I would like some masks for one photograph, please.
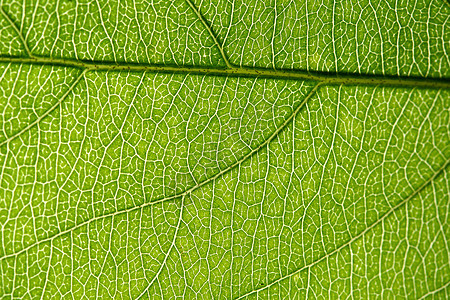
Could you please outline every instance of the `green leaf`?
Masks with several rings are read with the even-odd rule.
[[[450,199],[450,6],[444,0],[388,1],[201,1],[197,0],[171,1],[27,1],[1,0],[0,9],[0,297],[5,299],[186,298],[280,299],[317,298],[450,298]]]

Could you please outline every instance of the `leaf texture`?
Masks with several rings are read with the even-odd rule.
[[[205,299],[404,298],[449,298],[450,289],[449,212],[450,140],[450,6],[444,1],[305,1],[127,1],[2,1],[0,7],[0,295],[3,299],[33,298],[118,299],[193,298]]]

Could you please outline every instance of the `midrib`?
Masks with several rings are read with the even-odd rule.
[[[450,79],[428,78],[387,76],[351,74],[339,74],[323,72],[311,72],[282,69],[254,68],[242,67],[209,67],[139,64],[92,61],[83,61],[59,58],[39,57],[0,57],[0,63],[31,64],[63,66],[67,67],[80,68],[86,71],[124,71],[174,73],[182,73],[223,76],[238,77],[252,77],[275,78],[290,80],[312,80],[322,82],[323,84],[370,85],[376,85],[385,86],[450,89]]]

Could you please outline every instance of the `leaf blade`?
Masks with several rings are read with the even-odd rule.
[[[7,137],[0,146],[1,184],[0,197],[1,255],[1,296],[114,298],[191,297],[229,298],[256,297],[304,297],[312,294],[331,297],[347,291],[363,297],[389,292],[416,298],[446,291],[449,268],[445,210],[448,200],[446,167],[449,161],[448,56],[444,41],[448,34],[445,3],[436,1],[430,5],[403,3],[394,8],[371,2],[364,6],[341,2],[325,5],[257,2],[255,7],[245,7],[240,3],[198,3],[190,0],[166,3],[123,3],[97,2],[84,5],[20,3],[6,6],[2,21],[7,29],[0,31],[0,61],[3,68],[73,71],[71,85],[54,93],[62,78],[51,75],[39,91],[28,98],[41,109],[20,114],[23,101],[11,102],[17,92],[8,82],[29,88],[40,84],[7,74],[0,77],[0,92],[8,96],[2,114],[2,135]],[[353,257],[343,281],[334,274],[333,265],[348,264],[348,248],[356,254],[360,240],[369,245],[379,227],[388,246],[398,241],[395,233],[403,237],[402,243],[416,244],[418,256],[425,255],[430,268],[406,252],[395,253],[399,263],[411,259],[420,277],[437,269],[440,275],[425,284],[415,280],[398,281],[387,263],[379,269],[390,274],[382,282],[367,269],[363,271]],[[390,251],[381,250],[370,259],[389,262]],[[294,287],[307,269],[307,291]],[[398,31],[381,32],[381,23],[398,26]],[[402,235],[408,227],[429,228],[418,236],[414,230]],[[39,103],[41,93],[51,98],[50,105]],[[412,273],[404,269],[395,272],[406,278]],[[376,278],[366,284],[352,278]],[[433,196],[421,196],[432,187]],[[406,213],[406,222],[394,222]],[[369,30],[361,36],[361,23]],[[326,286],[333,291],[323,292],[319,286]],[[16,120],[20,126],[5,128]],[[217,9],[231,13],[218,16]],[[384,39],[395,46],[385,48]],[[372,253],[365,250],[359,254],[366,257]],[[399,41],[413,42],[403,47]],[[374,43],[365,43],[367,35]],[[394,13],[396,25],[389,18]]]

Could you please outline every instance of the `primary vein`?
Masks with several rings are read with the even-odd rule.
[[[374,85],[404,87],[450,89],[450,79],[444,78],[424,78],[406,77],[352,74],[345,74],[321,72],[309,72],[296,70],[240,67],[229,67],[225,68],[215,67],[189,66],[160,65],[154,64],[135,64],[115,62],[91,61],[83,61],[61,58],[39,57],[0,57],[0,63],[28,64],[51,65],[56,65],[83,69],[85,72],[94,71],[123,71],[146,72],[175,73],[182,73],[236,77],[251,77],[274,78],[289,80],[312,80],[332,85]]]

